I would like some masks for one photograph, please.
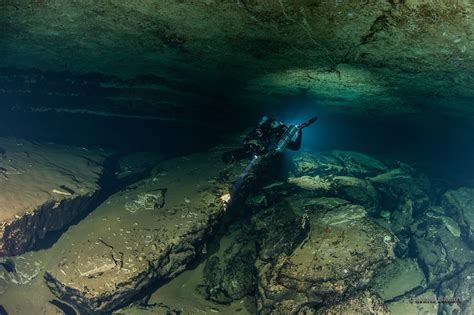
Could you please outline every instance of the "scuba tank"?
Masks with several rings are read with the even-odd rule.
[[[307,121],[299,125],[290,125],[284,133],[279,141],[275,150],[277,152],[283,152],[287,146],[297,133],[300,130],[314,123],[317,119],[317,117],[312,117]]]
[[[282,152],[284,151],[286,147],[297,133],[299,129],[298,127],[294,125],[290,125],[284,133],[279,141],[275,150],[277,152]]]

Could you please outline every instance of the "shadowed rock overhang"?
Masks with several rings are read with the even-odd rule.
[[[183,106],[206,108],[209,104],[217,103],[230,110],[241,104],[251,107],[256,104],[279,106],[293,96],[302,97],[330,110],[384,115],[433,112],[441,114],[472,116],[473,42],[472,4],[468,1],[423,1],[419,0],[361,1],[292,1],[288,0],[194,1],[111,0],[105,1],[39,1],[5,0],[0,3],[0,62],[2,81],[15,80],[16,71],[26,70],[22,85],[0,88],[0,95],[14,97],[34,94],[40,78],[61,75],[70,76],[72,93],[66,102],[9,101],[22,110],[82,110],[94,113],[168,118],[166,113],[180,111]],[[74,82],[80,82],[85,74],[92,74],[102,89],[113,89],[122,91],[109,97],[113,105],[100,105],[74,94]],[[46,90],[53,94],[59,89],[53,86]],[[145,100],[154,94],[153,102]],[[30,88],[18,88],[27,84]]]

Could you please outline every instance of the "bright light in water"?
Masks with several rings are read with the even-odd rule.
[[[253,156],[249,163],[244,170],[237,181],[236,181],[231,190],[231,196],[237,192],[240,188],[242,186],[243,180],[249,173],[252,168],[259,157],[257,155],[253,155]]]

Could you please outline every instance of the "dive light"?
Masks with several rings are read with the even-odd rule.
[[[305,122],[299,125],[290,125],[280,139],[275,150],[277,152],[283,152],[287,146],[290,142],[300,130],[314,123],[317,119],[317,117],[312,117],[312,118]]]

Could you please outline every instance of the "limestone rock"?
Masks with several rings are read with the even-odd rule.
[[[271,2],[212,1],[186,2],[171,0],[162,5],[154,1],[99,2],[37,1],[32,3],[15,0],[2,1],[0,16],[0,53],[2,57],[0,68],[21,69],[34,74],[13,82],[14,74],[0,82],[2,100],[10,100],[16,93],[19,101],[8,101],[21,109],[79,111],[121,115],[132,114],[143,116],[160,111],[169,119],[182,116],[182,107],[193,107],[210,98],[212,103],[226,96],[230,103],[247,104],[250,108],[263,105],[262,99],[271,105],[285,103],[281,96],[298,96],[304,91],[312,103],[318,101],[321,107],[345,113],[396,114],[413,112],[472,115],[471,96],[473,60],[469,56],[473,48],[472,21],[473,8],[471,1],[457,1],[455,6],[448,2],[415,0],[405,1],[339,1],[301,2],[292,0]],[[99,72],[98,88],[85,80],[91,72]],[[60,75],[66,72],[79,73],[65,79]],[[53,85],[44,76],[59,77]],[[65,93],[72,102],[63,102]],[[240,93],[228,92],[240,87]],[[30,69],[46,70],[39,73]],[[40,45],[43,52],[37,54]]]
[[[397,246],[397,254],[402,255],[406,255],[408,250],[410,240],[408,227],[413,223],[415,217],[421,217],[427,210],[430,205],[431,188],[429,180],[422,174],[413,168],[403,163],[397,163],[398,167],[390,170],[386,172],[370,178],[371,182],[377,191],[379,196],[379,208],[390,212],[390,229],[396,234],[400,241]]]
[[[350,176],[359,177],[372,176],[383,172],[388,170],[387,166],[381,162],[369,156],[362,153],[351,151],[347,151],[335,150],[330,152],[334,157],[341,161],[344,167],[346,174]]]
[[[154,281],[172,278],[185,269],[188,263],[200,254],[204,243],[228,208],[230,183],[239,177],[244,167],[239,164],[224,166],[221,161],[222,151],[214,151],[166,161],[157,166],[161,171],[153,176],[131,185],[125,190],[114,194],[79,224],[73,227],[55,244],[55,248],[60,254],[56,264],[48,267],[45,277],[48,285],[54,294],[88,313],[109,312],[125,304]],[[163,207],[150,206],[140,198],[159,193],[166,189],[165,202]],[[224,180],[218,173],[224,169],[228,175]]]
[[[452,278],[442,283],[440,292],[440,296],[447,299],[451,299],[452,303],[442,303],[442,309],[444,314],[472,314],[474,311],[474,299],[473,295],[474,289],[474,265],[469,265]]]
[[[305,175],[312,176],[318,175],[323,176],[345,176],[358,177],[362,178],[376,175],[386,171],[389,169],[383,163],[375,159],[361,153],[350,151],[335,150],[330,152],[315,154],[304,152],[294,158],[294,174],[297,176],[303,176]]]
[[[414,314],[438,314],[438,304],[432,301],[436,301],[437,295],[433,290],[427,290],[421,294],[404,298],[387,304],[387,306],[391,314],[395,315]]]
[[[378,193],[373,185],[369,180],[346,176],[334,176],[332,184],[332,188],[335,192],[335,196],[342,198],[351,202],[355,204],[362,205],[369,213],[376,214],[379,212],[380,202],[379,194]]]
[[[176,315],[181,315],[181,310],[173,309],[168,306],[161,303],[155,303],[155,304],[143,306],[139,305],[136,306],[134,305],[129,306],[113,312],[112,315],[153,315],[157,314]]]
[[[415,260],[411,259],[397,259],[388,265],[383,269],[380,272],[374,279],[374,288],[380,297],[385,301],[393,300],[410,292],[417,291],[421,291],[425,289],[427,285],[423,271],[420,268]]]
[[[306,306],[315,309],[339,303],[348,297],[367,287],[375,272],[393,259],[394,236],[388,231],[378,225],[366,216],[366,212],[361,206],[357,206],[343,200],[334,198],[304,198],[296,195],[281,206],[287,208],[287,212],[295,212],[299,214],[305,233],[300,241],[280,250],[280,254],[272,260],[261,260],[256,263],[259,271],[259,303],[260,311],[268,313],[297,313]],[[259,246],[263,249],[268,246],[275,247],[272,243],[263,241]],[[289,215],[287,224],[296,228],[294,221]],[[280,223],[275,225],[275,230],[279,230]],[[280,239],[284,239],[286,234],[282,233]]]
[[[283,253],[289,254],[292,250],[305,236],[306,231],[309,227],[308,217],[301,213],[299,209],[294,209],[286,199],[269,208],[260,211],[251,217],[251,222],[258,241],[259,249],[258,253],[260,260],[267,261],[275,260]]]
[[[324,308],[313,314],[329,315],[349,314],[372,315],[389,315],[390,313],[384,303],[382,299],[377,295],[369,291],[364,291],[346,300],[341,303]],[[306,313],[302,310],[297,314],[312,314],[311,312]]]
[[[330,154],[313,154],[309,152],[302,152],[293,157],[293,171],[296,176],[335,175],[341,174],[344,172],[344,168],[341,162],[336,158]]]
[[[163,160],[164,156],[160,154],[149,152],[136,152],[138,153],[128,154],[121,157],[118,162],[118,169],[115,174],[116,180],[122,183],[130,183],[138,180],[148,175],[148,174],[154,167],[157,164]]]
[[[264,208],[268,206],[268,202],[267,198],[263,192],[259,192],[252,194],[247,198],[245,203],[248,208],[252,209],[260,209]]]
[[[302,189],[311,191],[317,193],[326,194],[330,192],[331,186],[329,181],[325,179],[318,176],[313,176],[315,177],[305,175],[300,177],[288,177],[288,183],[292,184]]]
[[[203,272],[204,278],[204,286],[200,289],[204,289],[206,298],[221,304],[227,304],[235,300],[239,300],[247,296],[254,295],[256,286],[256,277],[254,269],[254,262],[256,258],[256,252],[255,243],[248,229],[239,224],[232,227],[232,231],[226,236],[226,240],[230,240],[229,243],[221,241],[221,246],[218,252],[212,256],[206,261]]]
[[[428,281],[429,285],[433,285],[451,276],[474,261],[474,253],[464,241],[459,237],[454,234],[446,223],[451,221],[437,212],[427,212],[425,216],[414,224],[411,228],[413,234],[412,243],[412,249],[417,256],[420,264],[423,269]]]
[[[261,189],[266,198],[268,205],[272,205],[283,199],[296,193],[300,193],[301,188],[296,185],[290,184],[287,180],[286,182],[280,181],[272,182],[263,186]]]
[[[4,149],[4,154],[0,155],[0,183],[1,187],[0,202],[0,256],[11,255],[18,255],[32,248],[40,239],[44,238],[47,232],[60,230],[77,218],[88,211],[90,206],[94,203],[101,189],[99,182],[104,170],[103,165],[108,154],[102,151],[68,147],[51,144],[34,144],[26,141],[7,138],[0,138],[0,146]]]
[[[459,188],[459,189],[446,192],[443,196],[442,201],[442,205],[446,210],[448,215],[458,223],[461,229],[463,239],[474,249],[474,188]]]
[[[392,209],[392,211],[401,211],[400,208],[405,206],[408,199],[413,204],[409,206],[415,210],[419,210],[429,205],[430,187],[430,182],[426,177],[413,168],[405,164],[400,163],[399,167],[370,178],[370,180],[378,191],[382,194],[383,200],[382,198],[383,207],[387,209]]]

